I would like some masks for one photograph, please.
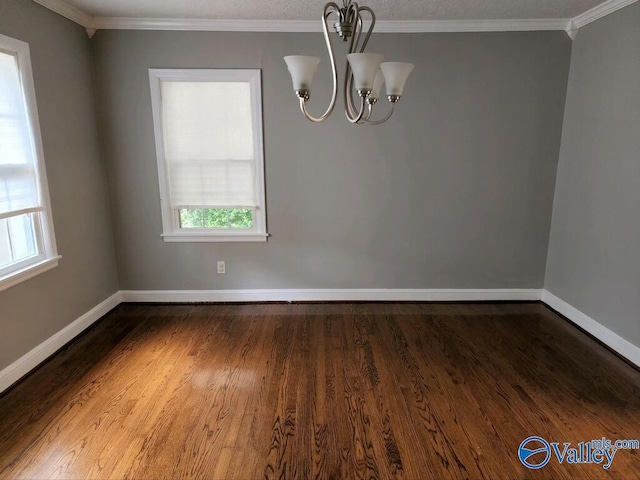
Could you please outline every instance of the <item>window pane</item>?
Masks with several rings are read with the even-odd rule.
[[[179,211],[180,217],[180,228],[204,228],[204,209],[182,209]]]
[[[205,228],[228,228],[228,210],[224,209],[207,209],[205,215]]]
[[[11,239],[11,243],[13,251],[14,261],[18,261],[36,255],[35,238],[31,215],[18,215],[20,216],[8,218],[9,234]]]
[[[8,265],[13,262],[8,230],[6,220],[0,220],[0,268]]]
[[[253,227],[253,219],[254,213],[253,209],[179,209],[180,228],[202,228],[225,229],[249,229]]]
[[[252,228],[253,224],[253,213],[252,209],[234,209],[230,210],[230,214],[229,223],[231,228]]]
[[[0,220],[0,266],[4,267],[38,255],[37,246],[33,223],[33,219],[31,214],[25,214]]]

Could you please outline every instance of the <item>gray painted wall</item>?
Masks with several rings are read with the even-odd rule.
[[[304,53],[324,57],[311,95],[310,110],[319,115],[328,100],[330,74],[320,34],[98,31],[93,40],[105,158],[108,168],[120,289],[357,288],[541,288],[543,284],[571,43],[564,32],[441,34],[381,34],[373,37],[369,50],[385,53],[388,58],[417,63],[395,117],[382,127],[350,126],[340,112],[319,126],[302,120],[282,55]],[[262,68],[268,230],[272,236],[266,244],[164,243],[161,237],[161,219],[147,68]],[[227,274],[216,275],[216,260],[226,260]]]
[[[640,345],[640,5],[634,4],[581,29],[574,40],[561,151],[557,179],[545,288],[634,344]]]
[[[101,160],[95,109],[95,98],[90,43],[83,28],[31,1],[15,0],[0,0],[0,33],[28,42],[30,47],[36,93],[58,248],[62,258],[58,267],[0,293],[0,370],[11,363],[82,315],[118,290],[105,172]]]

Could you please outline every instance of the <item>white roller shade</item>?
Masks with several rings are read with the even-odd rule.
[[[32,142],[17,62],[15,56],[0,52],[0,218],[6,218],[22,212],[41,210],[44,208],[40,202],[36,166],[36,158]]]
[[[250,86],[249,82],[192,82],[163,80],[161,84],[163,145],[172,208],[221,207],[253,207],[257,206],[254,138]]]

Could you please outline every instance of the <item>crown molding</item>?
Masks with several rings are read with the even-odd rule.
[[[63,0],[33,0],[39,4],[85,27],[90,37],[99,29],[148,30],[217,31],[262,32],[322,32],[318,21],[290,20],[286,21],[268,20],[179,19],[114,17],[94,17],[70,5]],[[451,32],[497,32],[530,31],[565,31],[573,39],[579,28],[634,3],[639,0],[608,0],[603,3],[574,18],[568,19],[524,19],[490,20],[425,20],[403,21],[378,21],[376,25],[376,33],[428,33]]]
[[[87,29],[92,29],[94,18],[90,15],[74,7],[62,0],[33,0],[37,3],[55,12],[79,24]]]
[[[483,20],[447,20],[425,21],[380,21],[376,22],[376,33],[415,33],[448,32],[497,32],[520,31],[534,31],[565,30],[567,23],[570,19],[525,19]]]
[[[95,17],[92,28],[99,29],[165,30],[231,31],[252,32],[322,32],[319,21],[243,20],[181,19],[141,18],[107,17]],[[376,26],[376,33],[418,33],[441,32],[474,32],[519,31],[565,30],[569,19],[519,19],[515,20],[461,20],[439,21],[377,21]]]
[[[95,17],[93,26],[97,29],[144,30],[195,31],[227,31],[250,32],[320,32],[321,28],[318,21],[286,21],[264,20],[233,20],[211,19],[186,19],[152,18],[106,17]]]
[[[603,3],[573,18],[572,21],[576,28],[578,29],[603,17],[613,13],[625,7],[637,2],[639,0],[608,0]]]

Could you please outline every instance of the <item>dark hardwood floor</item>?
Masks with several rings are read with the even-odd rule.
[[[561,464],[553,454],[547,465],[537,470],[527,469],[517,457],[522,440],[534,434],[562,446],[597,439],[638,439],[640,435],[640,373],[540,304],[381,304],[123,305],[0,398],[0,478],[130,479],[219,479],[300,478],[513,479],[524,478],[635,479],[640,477],[640,450],[618,450],[608,470],[601,464],[568,464],[568,450]]]

